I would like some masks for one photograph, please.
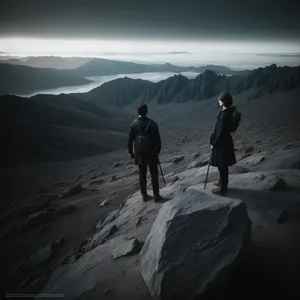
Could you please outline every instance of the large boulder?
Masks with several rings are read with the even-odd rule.
[[[236,200],[215,198],[195,189],[190,188],[184,193],[179,195],[171,201],[163,205],[154,223],[141,252],[141,274],[151,294],[156,299],[171,300],[184,299],[189,300],[226,284],[226,280],[238,260],[250,241],[251,225],[246,206],[243,202]]]

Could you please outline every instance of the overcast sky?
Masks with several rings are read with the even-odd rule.
[[[86,0],[82,1],[74,0],[0,0],[0,37],[29,37],[58,38],[137,39],[201,40],[205,39],[254,40],[300,40],[300,20],[299,16],[300,6],[300,0],[250,0],[246,1],[240,0],[140,0]]]

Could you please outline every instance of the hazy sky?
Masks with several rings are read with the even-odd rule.
[[[198,39],[210,39],[279,40],[291,40],[300,39],[300,20],[299,16],[300,6],[299,0],[169,0],[86,0],[82,1],[74,0],[0,0],[0,37],[15,36],[65,38],[146,39],[168,39],[172,40],[183,39],[193,40]]]
[[[250,68],[275,63],[279,65],[299,65],[300,49],[300,0],[137,0],[20,0],[0,0],[0,51],[10,55],[23,56],[55,55],[64,56],[89,56],[140,62],[164,63],[169,62],[180,65],[221,64],[238,68]]]

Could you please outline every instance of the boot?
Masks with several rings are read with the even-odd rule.
[[[159,195],[159,194],[155,194],[157,195],[154,195],[154,202],[159,202],[163,200],[162,196]]]
[[[214,183],[215,186],[219,187],[220,185],[220,178],[219,181]]]
[[[147,194],[142,194],[143,202],[145,202],[149,201],[151,197],[146,193]]]
[[[227,191],[227,185],[225,182],[224,185],[221,181],[220,184],[220,185],[217,189],[213,189],[212,192],[214,194],[223,196],[226,195]]]

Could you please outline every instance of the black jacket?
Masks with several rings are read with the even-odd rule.
[[[131,155],[136,152],[134,151],[135,145],[135,140],[140,131],[144,131],[148,125],[151,120],[151,122],[146,132],[147,135],[149,136],[153,143],[153,147],[149,149],[146,155],[142,157],[135,154],[135,164],[139,165],[157,163],[158,161],[158,155],[161,150],[161,140],[159,131],[158,126],[156,122],[146,117],[139,117],[132,122],[129,134],[128,143],[128,153]]]
[[[212,166],[222,167],[223,166],[229,166],[236,163],[233,140],[230,132],[231,116],[233,109],[232,107],[224,110],[219,113],[213,134],[212,134],[210,139],[210,143],[214,148],[212,152],[211,163]]]

